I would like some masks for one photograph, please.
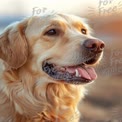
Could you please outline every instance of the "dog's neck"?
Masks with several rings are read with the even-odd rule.
[[[72,122],[76,122],[73,120],[75,120],[79,118],[78,114],[77,106],[81,98],[84,94],[84,89],[80,86],[58,83],[60,84],[52,83],[47,83],[44,87],[43,89],[43,86],[35,86],[34,78],[32,74],[26,71],[25,78],[24,76],[22,80],[21,83],[17,77],[18,76],[18,72],[14,71],[8,71],[4,73],[4,78],[5,76],[7,81],[7,79],[11,79],[11,81],[9,85],[11,85],[10,89],[8,90],[10,94],[9,95],[15,107],[15,111],[21,115],[24,116],[26,115],[27,118],[33,118],[41,121],[42,120],[51,120],[53,122],[57,120],[57,121],[64,122],[70,122],[70,119],[72,119]],[[16,85],[16,87],[13,86]],[[45,96],[44,94],[45,91]],[[76,115],[77,113],[77,117]]]

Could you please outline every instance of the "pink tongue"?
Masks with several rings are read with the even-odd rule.
[[[97,77],[97,75],[94,69],[95,68],[88,67],[90,68],[86,68],[87,71],[91,78],[91,80],[95,80]]]
[[[77,69],[79,76],[80,74],[80,77],[90,80],[95,80],[97,77],[97,75],[94,69],[90,67],[86,68],[85,66],[85,68],[79,67],[70,67],[66,68],[66,72],[67,70],[68,72],[73,74],[77,72],[75,72]]]
[[[81,68],[77,68],[79,73],[81,76],[82,77],[86,79],[93,80],[95,80],[97,77],[97,75],[94,69],[90,67],[88,68],[84,68],[84,69],[80,67]]]

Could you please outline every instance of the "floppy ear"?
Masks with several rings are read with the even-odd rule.
[[[24,65],[27,60],[28,54],[28,46],[24,31],[25,31],[26,25],[27,27],[27,22],[23,21],[23,22],[17,24],[11,25],[0,35],[0,58],[4,60],[11,68],[17,69],[23,65]]]

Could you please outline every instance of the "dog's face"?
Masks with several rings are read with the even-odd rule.
[[[6,61],[8,65],[12,66],[14,68],[19,68],[24,67],[24,65],[28,64],[31,69],[39,73],[40,79],[44,81],[45,82],[61,83],[79,84],[88,83],[91,81],[95,80],[97,76],[93,68],[91,68],[92,66],[93,65],[100,61],[103,52],[104,44],[103,42],[90,35],[90,29],[86,23],[84,19],[72,15],[58,14],[51,14],[53,15],[48,15],[41,17],[33,17],[30,19],[24,20],[27,22],[23,23],[17,24],[17,29],[11,29],[11,27],[10,27],[8,28],[9,32],[7,31],[7,35],[9,33],[9,36],[5,38],[4,36],[1,37],[4,41],[9,38],[11,38],[10,36],[15,34],[15,32],[20,31],[18,36],[14,37],[15,38],[19,38],[20,37],[22,41],[18,40],[18,42],[15,42],[10,45],[15,45],[14,47],[9,47],[9,51],[13,50],[14,53],[18,52],[17,55],[18,61],[16,62],[17,59],[11,57],[16,55],[17,54],[12,55],[9,60],[9,58],[5,56],[10,54],[5,54],[5,49],[1,49],[1,58],[5,61]],[[19,43],[17,47],[15,43]],[[27,27],[23,27],[23,25],[25,26]],[[12,49],[16,48],[16,50]],[[17,51],[20,50],[19,52]],[[13,41],[13,37],[12,40]]]

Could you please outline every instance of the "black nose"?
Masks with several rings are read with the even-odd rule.
[[[89,39],[85,40],[83,45],[85,45],[83,46],[89,50],[89,51],[98,53],[103,51],[103,50],[105,46],[104,42],[100,40],[96,39]]]

